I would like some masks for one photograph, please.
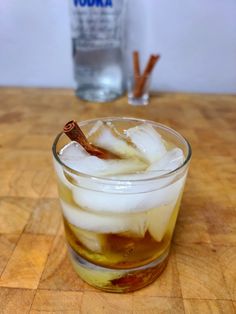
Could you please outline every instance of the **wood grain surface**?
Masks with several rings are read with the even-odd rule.
[[[1,88],[0,93],[0,168],[1,174],[0,197],[0,313],[20,314],[29,313],[103,313],[107,314],[126,313],[142,314],[149,313],[197,313],[227,314],[236,313],[236,192],[236,96],[184,94],[158,94],[152,97],[151,103],[146,107],[133,107],[128,105],[126,97],[112,103],[100,104],[85,103],[76,99],[71,90],[17,89]],[[174,237],[169,264],[163,274],[151,285],[134,293],[119,295],[101,292],[84,283],[74,272],[67,257],[55,180],[52,166],[51,145],[56,134],[60,132],[65,122],[72,119],[82,120],[105,116],[128,116],[154,120],[172,127],[181,133],[190,141],[193,151],[193,157]]]

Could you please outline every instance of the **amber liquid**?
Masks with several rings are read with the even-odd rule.
[[[147,231],[142,237],[138,237],[129,232],[121,233],[97,233],[82,229],[72,224],[63,216],[66,237],[69,245],[76,254],[94,265],[104,267],[104,269],[116,270],[122,272],[119,276],[114,278],[104,279],[101,273],[95,283],[89,280],[94,277],[94,271],[90,269],[88,274],[83,278],[84,270],[79,269],[80,265],[71,255],[72,262],[79,275],[86,281],[97,287],[106,291],[117,292],[129,292],[143,287],[157,278],[164,269],[167,263],[167,258],[171,240],[179,210],[182,193],[180,193],[178,200],[173,210],[165,231],[164,235],[160,241],[156,241]],[[60,197],[63,201],[71,206],[80,209],[78,205],[74,202],[71,190],[60,181],[58,183]],[[95,243],[98,238],[101,241],[99,249],[93,249],[93,238]],[[160,259],[160,263],[153,267],[145,267],[147,265],[158,260]],[[89,239],[90,246],[83,239]],[[144,267],[142,270],[135,270],[140,267]],[[132,273],[128,271],[135,269]]]
[[[117,269],[128,269],[142,266],[153,261],[163,254],[168,248],[170,243],[178,212],[179,204],[177,204],[170,219],[168,227],[162,241],[158,242],[152,238],[148,231],[145,234],[143,238],[134,237],[124,234],[104,234],[103,245],[101,252],[94,252],[85,246],[76,235],[76,231],[79,231],[80,235],[83,235],[83,230],[71,224],[64,218],[64,222],[66,237],[69,244],[73,249],[76,252],[85,259],[97,265]],[[87,236],[95,237],[99,234],[93,232],[85,231]]]
[[[97,234],[88,230],[84,230],[68,222],[64,216],[65,233],[68,242],[75,252],[84,258],[93,263],[100,266],[122,269],[138,267],[151,262],[160,256],[166,251],[170,244],[179,209],[181,195],[180,195],[169,221],[166,231],[161,241],[159,242],[152,238],[148,231],[145,233],[144,237],[138,237],[134,236],[128,232],[119,234]],[[86,238],[95,239],[102,236],[102,247],[99,252],[95,252],[90,248],[85,246],[84,243],[80,241],[80,237],[83,237],[83,231]],[[74,207],[78,207],[73,200],[72,193],[63,183],[59,182],[59,191],[61,199]]]

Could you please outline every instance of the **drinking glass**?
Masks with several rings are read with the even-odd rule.
[[[168,147],[180,147],[184,154],[184,162],[179,168],[167,173],[158,172],[149,179],[138,175],[123,179],[99,177],[83,174],[68,167],[61,161],[59,152],[71,141],[62,133],[57,136],[53,145],[54,164],[58,183],[58,188],[64,223],[69,255],[75,270],[82,279],[94,287],[111,292],[130,292],[141,288],[153,282],[161,273],[167,264],[171,241],[175,226],[191,156],[191,148],[187,140],[171,128],[155,122],[145,120],[129,118],[105,118],[100,120],[111,123],[121,132],[130,128],[144,123],[152,126],[162,137]],[[97,120],[91,120],[78,123],[85,134],[94,126]]]

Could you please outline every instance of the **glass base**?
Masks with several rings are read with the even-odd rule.
[[[80,256],[68,245],[69,249],[69,255],[75,270],[80,277],[86,282],[94,287],[107,292],[120,293],[125,293],[137,290],[142,288],[148,285],[154,281],[162,272],[166,266],[168,261],[169,249],[162,254],[159,258],[152,262],[148,264],[143,266],[130,269],[115,269],[102,267],[89,262]]]
[[[76,89],[76,96],[84,100],[94,102],[108,102],[114,100],[118,98],[122,95],[122,91],[119,92],[115,90],[110,89],[106,87],[104,87],[98,86],[100,87],[93,86],[87,85],[89,86],[84,86]]]
[[[136,98],[132,95],[128,95],[128,102],[130,105],[137,106],[145,106],[149,104],[149,99],[148,95],[143,95],[142,97],[138,98]]]

